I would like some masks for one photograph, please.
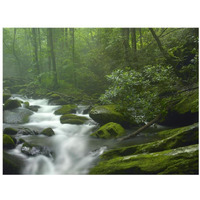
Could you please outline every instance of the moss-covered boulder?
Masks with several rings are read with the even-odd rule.
[[[4,134],[11,135],[16,135],[18,131],[18,130],[15,129],[10,127],[8,127],[3,130]]]
[[[125,118],[120,112],[118,112],[115,105],[104,105],[100,106],[96,106],[91,109],[89,113],[89,115],[93,120],[102,125],[110,122],[114,122],[120,124],[125,127],[130,125],[130,122],[126,119]],[[136,125],[136,123],[132,122],[131,123]]]
[[[3,152],[3,174],[8,174],[6,175],[13,174],[21,174],[21,171],[24,165],[24,161],[20,158],[16,156],[9,154],[5,152]]]
[[[8,134],[3,134],[3,148],[6,149],[11,149],[15,148],[15,143],[11,136],[7,135]]]
[[[179,148],[162,151],[160,152],[139,154],[135,155],[124,156],[118,157],[108,160],[101,161],[99,164],[90,170],[90,174],[198,174],[198,144],[194,145],[183,147],[179,147]]]
[[[3,93],[3,103],[5,103],[11,96],[11,94]]]
[[[56,115],[63,115],[67,114],[76,113],[76,110],[77,106],[72,104],[68,104],[70,105],[64,105],[53,113]]]
[[[119,124],[112,122],[110,122],[104,125],[99,129],[95,132],[90,135],[98,138],[106,139],[117,138],[123,136],[125,133],[125,129]]]
[[[70,124],[81,124],[85,123],[88,119],[87,117],[79,116],[72,114],[64,114],[66,115],[62,115],[60,119],[60,122],[63,124],[69,123]]]
[[[5,102],[4,109],[4,110],[8,110],[13,109],[20,107],[21,107],[21,102],[18,100],[13,100],[9,99]]]
[[[185,92],[180,95],[177,97],[177,101],[170,109],[164,119],[162,119],[159,123],[163,125],[172,126],[183,126],[192,124],[196,122],[198,122],[198,104],[199,106],[198,99],[198,90],[195,90],[191,91]]]
[[[51,136],[55,135],[54,131],[50,128],[48,128],[44,129],[41,133],[42,134],[50,137]]]
[[[180,128],[163,131],[157,134],[161,136],[166,138],[153,142],[144,144],[128,146],[129,147],[123,147],[107,151],[102,156],[103,159],[109,159],[120,156],[125,156],[138,154],[145,153],[150,153],[160,151],[167,150],[179,147],[181,147],[198,143],[198,125],[197,123],[193,125]]]
[[[44,155],[48,157],[52,157],[52,153],[50,149],[48,147],[36,145],[35,144],[31,144],[27,142],[23,143],[21,150],[21,152],[29,156],[31,156]]]
[[[26,108],[29,108],[30,104],[29,106],[29,102],[23,102],[23,106]]]

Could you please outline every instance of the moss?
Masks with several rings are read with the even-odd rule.
[[[93,136],[100,138],[107,139],[113,138],[117,138],[124,135],[125,133],[125,131],[123,127],[119,124],[113,122],[109,122],[111,123],[108,123],[104,125],[99,129],[95,132],[90,135]]]
[[[60,99],[61,98],[60,95],[56,94],[51,94],[50,97],[52,99]]]
[[[193,144],[197,144],[198,142],[198,124],[194,124],[193,126],[184,127],[182,128],[169,130],[172,134],[164,139],[149,143],[146,144],[136,145],[125,147],[119,148],[105,152],[101,157],[104,159],[109,159],[120,156],[124,156],[143,153],[149,153],[166,150],[174,148],[181,147]]]
[[[91,169],[90,174],[198,174],[198,144],[170,150],[165,150],[165,151],[147,154],[141,154],[122,157],[118,157],[107,161],[101,161],[98,165]]]
[[[47,128],[45,129],[40,133],[47,136],[51,136],[55,135],[54,131],[50,128]]]
[[[72,104],[68,104],[70,105],[64,105],[59,109],[54,112],[54,114],[59,115],[63,115],[73,113],[77,112],[76,111],[77,106]]]
[[[6,110],[17,108],[21,106],[21,105],[20,101],[16,100],[12,100],[8,99],[5,103],[4,108]]]
[[[62,116],[61,116],[60,120],[62,124],[68,123],[73,124],[83,124],[86,120],[87,122],[88,118],[81,116],[79,116],[71,114],[66,114]]]
[[[7,101],[11,96],[10,94],[3,93],[3,103]]]
[[[16,135],[18,131],[19,130],[13,129],[15,128],[7,127],[9,128],[5,128],[3,132],[4,132],[4,134],[12,135]]]
[[[23,103],[25,108],[29,108],[29,102],[25,102]]]
[[[6,149],[10,149],[15,148],[15,144],[12,138],[10,138],[12,137],[6,134],[3,134],[3,148]]]

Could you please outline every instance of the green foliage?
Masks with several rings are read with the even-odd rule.
[[[143,71],[139,72],[134,70],[115,70],[112,74],[107,76],[108,80],[111,84],[108,90],[106,90],[105,94],[100,97],[101,102],[105,104],[114,103],[118,104],[120,111],[124,112],[124,114],[128,114],[137,119],[138,122],[143,122],[149,120],[153,118],[161,112],[165,112],[167,101],[168,99],[160,99],[160,94],[164,92],[174,90],[177,80],[173,73],[172,66],[160,66],[162,65],[152,66],[149,65],[144,67]]]

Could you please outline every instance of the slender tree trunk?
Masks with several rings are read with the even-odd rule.
[[[39,63],[38,56],[38,51],[37,36],[36,29],[34,28],[32,28],[33,41],[34,53],[34,61],[35,63],[34,64],[36,68],[37,74],[38,76],[40,73]]]
[[[136,28],[131,28],[130,30],[131,32],[132,46],[133,55],[134,61],[137,61],[137,48],[136,33]]]
[[[49,31],[47,28],[47,47],[48,61],[48,67],[50,73],[51,71],[51,52],[50,39]]]
[[[48,28],[49,36],[50,41],[48,42],[50,42],[51,52],[52,63],[53,69],[54,86],[54,88],[57,88],[58,84],[57,77],[56,62],[55,54],[54,50],[53,37],[52,29],[50,28]]]
[[[41,42],[40,29],[41,28],[38,28],[38,38],[39,50],[39,54],[40,68],[41,72],[42,70],[42,58],[41,60],[42,56],[42,51]]]
[[[118,140],[118,141],[122,141],[128,139],[137,135],[143,131],[144,130],[151,126],[151,125],[155,123],[160,119],[162,115],[161,114],[159,115],[151,121],[147,123],[147,124],[140,128],[136,131],[131,134],[126,136],[119,139]]]
[[[139,28],[140,38],[140,46],[142,50],[143,46],[143,43],[142,36],[143,38],[142,34],[142,30],[143,29]]]

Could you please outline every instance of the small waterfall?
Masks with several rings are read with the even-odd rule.
[[[19,97],[15,96],[14,99],[18,99],[24,101],[28,101],[30,105],[35,105],[40,106],[39,110],[31,115],[29,119],[29,123],[24,124],[23,126],[31,128],[36,128],[42,130],[46,128],[52,128],[56,135],[50,137],[44,136],[27,136],[23,139],[30,141],[34,138],[34,142],[38,141],[41,146],[41,141],[45,141],[48,146],[54,153],[54,157],[48,157],[40,155],[33,157],[28,157],[22,154],[20,150],[21,146],[19,144],[15,151],[10,151],[11,153],[20,154],[26,157],[26,165],[23,171],[24,174],[87,174],[91,165],[105,149],[105,147],[101,147],[93,152],[92,151],[89,144],[89,136],[92,131],[96,125],[91,123],[81,125],[63,124],[60,123],[60,115],[55,115],[54,112],[61,106],[48,105],[48,99],[39,99],[37,100]],[[84,115],[83,112],[87,106],[78,106],[77,115],[84,116],[91,120],[88,114]]]

